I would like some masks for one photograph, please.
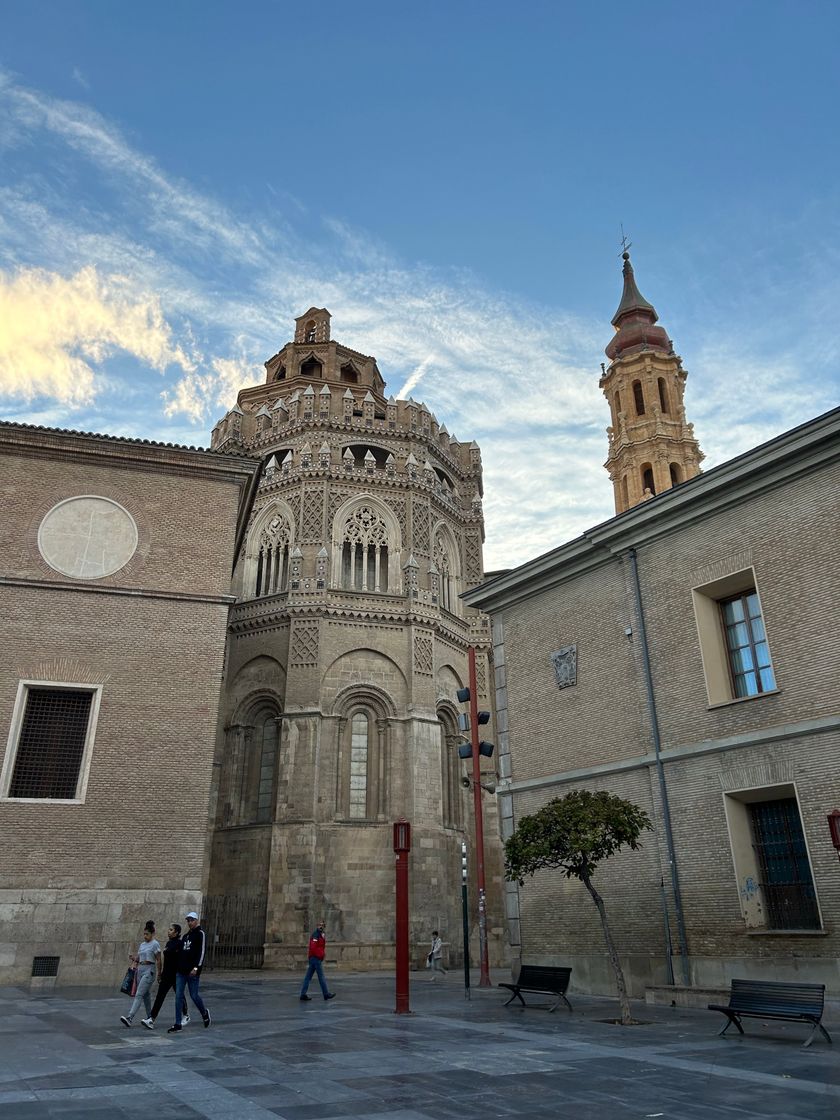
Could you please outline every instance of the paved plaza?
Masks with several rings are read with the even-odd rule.
[[[748,1037],[716,1038],[723,1017],[706,1011],[636,1005],[635,1012],[646,1024],[624,1029],[602,1021],[616,1014],[615,1002],[570,994],[575,1011],[504,1008],[505,992],[477,989],[467,1003],[459,974],[433,985],[423,973],[412,974],[411,1016],[394,1016],[394,977],[327,972],[337,998],[327,1004],[315,989],[311,1003],[298,1001],[300,977],[275,973],[206,973],[201,986],[214,1020],[208,1030],[196,1019],[179,1035],[168,1035],[171,996],[155,1031],[119,1024],[129,1001],[111,989],[61,989],[52,994],[31,994],[24,989],[0,988],[0,1120],[96,1120],[193,1120],[327,1120],[350,1117],[383,1120],[481,1120],[491,1117],[564,1118],[571,1120],[689,1120],[719,1117],[729,1120],[835,1120],[840,1112],[840,1033],[835,1015],[825,1021],[837,1040],[834,1047],[818,1040],[807,1050],[800,1047],[809,1029],[791,1024],[753,1022]]]

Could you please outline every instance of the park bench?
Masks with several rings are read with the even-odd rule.
[[[507,1006],[517,997],[524,1007],[527,1006],[521,994],[522,992],[539,993],[556,996],[555,1002],[547,1009],[552,1013],[563,1001],[571,1012],[572,1008],[566,996],[572,969],[568,967],[552,967],[521,965],[516,983],[502,983],[497,986],[510,990],[512,995],[503,1006]]]
[[[718,1033],[722,1036],[734,1022],[740,1033],[744,1034],[740,1021],[742,1017],[806,1022],[813,1024],[812,1032],[803,1045],[809,1047],[819,1029],[828,1042],[833,1041],[820,1021],[824,1012],[825,985],[818,984],[732,979],[729,1005],[708,1004],[708,1009],[719,1011],[728,1017],[728,1021]]]

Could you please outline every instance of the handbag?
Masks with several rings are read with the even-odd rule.
[[[132,995],[132,989],[136,980],[136,969],[130,966],[127,970],[120,986],[120,992],[127,995]]]

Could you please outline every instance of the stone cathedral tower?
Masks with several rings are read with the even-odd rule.
[[[207,905],[219,929],[238,929],[238,940],[265,943],[265,963],[294,967],[304,959],[308,932],[322,915],[329,925],[329,957],[359,967],[381,968],[391,960],[394,935],[392,822],[403,816],[413,825],[411,872],[413,933],[422,942],[434,926],[446,931],[458,959],[461,842],[473,820],[458,754],[456,689],[466,683],[468,645],[478,647],[480,704],[488,709],[488,619],[462,603],[458,594],[482,581],[482,466],[477,444],[458,442],[422,403],[388,397],[376,360],[331,340],[329,311],[314,307],[296,320],[295,338],[266,363],[266,383],[240,391],[237,403],[213,430],[212,446],[261,457],[263,470],[236,566],[217,768],[217,790]],[[488,929],[502,925],[499,908],[501,860],[494,804],[488,803]]]
[[[621,301],[612,321],[616,333],[605,350],[610,362],[599,383],[610,404],[612,424],[608,429],[609,453],[605,466],[613,483],[616,513],[621,513],[642,501],[697,475],[704,457],[694,436],[692,425],[686,422],[683,400],[686,372],[665,330],[657,324],[658,316],[654,307],[639,292],[628,252],[624,251],[623,272],[624,284]]]

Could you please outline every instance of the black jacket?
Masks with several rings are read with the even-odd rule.
[[[177,962],[181,947],[182,940],[179,936],[168,940],[163,949],[163,955],[162,976],[168,979],[173,979],[177,971]]]
[[[193,969],[197,969],[200,974],[205,958],[206,936],[204,931],[199,925],[185,934],[182,939],[177,959],[177,972],[183,974],[189,974]]]

